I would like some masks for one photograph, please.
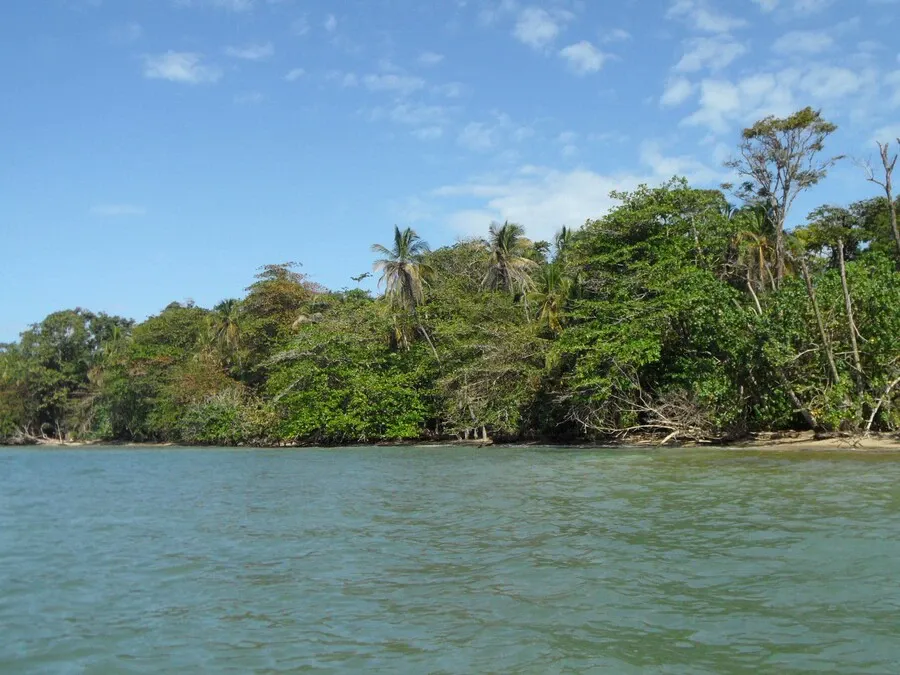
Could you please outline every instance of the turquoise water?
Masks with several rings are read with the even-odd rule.
[[[0,673],[564,673],[900,673],[900,456],[731,452],[708,450],[650,452],[495,449],[362,448],[335,450],[265,451],[164,449],[0,450]]]

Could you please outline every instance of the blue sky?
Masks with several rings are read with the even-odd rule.
[[[394,224],[414,226],[434,247],[485,230],[492,220],[518,220],[533,238],[549,238],[560,225],[576,226],[610,207],[609,191],[683,174],[699,185],[715,185],[727,178],[722,168],[743,126],[768,113],[784,114],[811,104],[841,126],[829,149],[858,158],[873,157],[873,139],[900,136],[900,3],[896,0],[342,0],[6,0],[0,9],[0,45],[8,94],[0,100],[0,238],[4,250],[0,276],[0,341],[9,340],[50,311],[77,306],[143,318],[174,300],[192,299],[204,306],[241,293],[259,265],[295,259],[314,280],[334,288],[354,286],[349,277],[371,269],[370,243],[388,241]],[[878,194],[855,163],[844,162],[815,193],[797,203],[795,223],[817,202],[841,202]]]

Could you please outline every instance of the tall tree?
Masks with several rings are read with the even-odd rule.
[[[790,208],[798,195],[823,179],[828,170],[840,157],[820,159],[826,138],[838,128],[823,118],[819,112],[807,107],[785,118],[767,117],[744,129],[739,149],[740,156],[729,160],[726,165],[737,173],[742,181],[733,189],[745,202],[764,205],[775,232],[775,276],[778,283],[784,278],[786,269],[785,225]]]
[[[538,308],[538,319],[547,326],[553,335],[562,331],[564,309],[571,292],[572,284],[571,280],[565,273],[561,263],[555,262],[542,266],[536,277],[535,290],[530,294],[530,298]]]
[[[239,300],[231,298],[222,301],[215,306],[211,318],[211,324],[212,336],[221,354],[227,358],[236,357],[240,368],[240,359],[241,324],[240,311],[241,305]]]
[[[431,267],[421,259],[429,250],[427,243],[420,239],[415,231],[407,227],[402,231],[395,225],[394,242],[390,249],[380,244],[372,245],[372,251],[383,256],[374,263],[374,269],[382,274],[378,284],[384,286],[385,294],[393,308],[415,313],[418,306],[424,302],[424,287],[429,281],[432,275]]]
[[[890,221],[892,232],[897,248],[898,256],[900,256],[900,229],[898,229],[897,214],[897,210],[892,193],[892,177],[898,158],[897,153],[892,157],[889,156],[889,143],[878,142],[879,152],[884,172],[884,179],[876,177],[871,167],[867,167],[868,180],[882,187],[885,192],[890,216]],[[896,141],[900,146],[900,137]]]
[[[525,255],[532,244],[524,235],[523,226],[506,221],[502,225],[495,223],[490,225],[488,244],[490,252],[490,260],[488,270],[482,282],[483,287],[490,290],[501,290],[509,293],[524,294],[533,289],[532,273],[539,266]]]
[[[433,269],[423,258],[430,251],[427,243],[422,240],[415,231],[408,227],[402,231],[395,225],[394,242],[390,249],[380,244],[372,245],[372,251],[383,256],[374,263],[374,270],[381,273],[379,284],[385,287],[385,295],[392,309],[411,315],[419,331],[429,344],[435,357],[439,361],[436,350],[418,315],[418,307],[424,303],[424,288],[433,276]],[[407,341],[407,333],[395,315],[395,333],[403,344]]]

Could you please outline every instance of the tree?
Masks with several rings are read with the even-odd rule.
[[[775,279],[780,284],[786,271],[785,225],[790,208],[798,195],[824,178],[828,170],[840,157],[819,160],[819,155],[824,149],[825,141],[838,127],[822,118],[820,112],[807,107],[785,118],[767,117],[744,129],[739,149],[740,156],[726,162],[726,166],[734,170],[742,180],[734,189],[737,195],[748,203],[763,205],[771,222],[775,236]]]
[[[228,359],[236,357],[239,369],[241,365],[240,347],[241,343],[241,304],[239,300],[231,298],[222,301],[213,308],[211,319],[211,330],[213,339],[221,354]]]
[[[425,338],[431,348],[436,360],[440,361],[435,347],[418,314],[418,308],[424,301],[424,289],[433,275],[433,270],[422,258],[430,251],[427,243],[422,240],[415,231],[407,227],[402,231],[395,225],[394,244],[390,249],[380,244],[373,244],[372,251],[384,257],[375,261],[373,269],[382,274],[378,284],[385,287],[385,295],[392,310],[398,311],[411,317],[421,335]],[[394,315],[394,334],[400,343],[408,347],[409,343],[407,325],[403,325],[405,317]]]
[[[372,251],[383,256],[374,263],[374,271],[382,273],[378,284],[384,286],[386,296],[392,308],[402,310],[414,314],[418,306],[424,302],[424,287],[432,277],[432,269],[421,259],[429,250],[427,243],[421,240],[415,231],[407,227],[402,231],[395,225],[394,244],[390,249],[380,244],[372,244]]]
[[[529,298],[538,308],[538,319],[548,327],[551,333],[556,334],[561,332],[563,324],[563,316],[566,303],[571,293],[572,285],[571,279],[567,277],[561,263],[555,262],[542,266],[536,276],[535,290],[530,294]]]
[[[774,290],[775,280],[771,270],[773,253],[771,223],[764,208],[757,205],[749,205],[725,216],[739,225],[735,241],[738,251],[737,265],[745,277],[748,289],[754,297],[764,292],[769,283]]]
[[[532,243],[524,237],[524,230],[522,226],[508,221],[502,224],[494,223],[490,225],[488,244],[490,259],[488,270],[482,281],[483,287],[490,290],[499,290],[509,293],[523,295],[533,289],[531,274],[538,266],[536,262],[526,257]]]
[[[867,166],[867,179],[871,182],[882,187],[885,193],[890,217],[891,229],[897,249],[898,259],[900,259],[900,229],[898,229],[897,214],[897,207],[893,199],[892,188],[892,175],[897,162],[898,156],[889,157],[889,143],[878,142],[879,152],[882,163],[884,174],[884,179],[877,178],[870,166]],[[900,137],[896,141],[900,146]]]

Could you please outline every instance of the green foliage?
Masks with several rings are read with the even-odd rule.
[[[691,188],[684,179],[613,195],[620,204],[578,230],[563,228],[552,242],[531,242],[517,223],[491,224],[486,236],[431,250],[413,230],[395,227],[392,246],[374,245],[383,297],[358,289],[332,293],[313,283],[290,263],[262,266],[243,298],[226,299],[210,310],[175,302],[142,323],[76,309],[54,313],[25,331],[17,343],[0,346],[0,442],[75,438],[166,441],[197,444],[331,444],[440,438],[553,439],[578,440],[645,433],[683,440],[723,440],[751,431],[807,428],[855,431],[900,429],[900,275],[886,198],[815,208],[804,226],[785,233],[783,219],[796,193],[822,179],[832,160],[817,159],[834,127],[809,108],[785,119],[767,118],[745,130],[736,167],[746,180],[737,190],[747,203],[730,205],[720,191]]]
[[[333,296],[317,321],[303,325],[292,340],[270,362],[266,391],[279,417],[276,433],[281,440],[326,443],[348,443],[421,437],[428,414],[428,405],[422,393],[421,350],[391,350],[392,323],[371,300]]]
[[[268,440],[275,417],[265,405],[244,393],[237,387],[231,387],[212,394],[202,400],[188,404],[179,421],[179,440],[186,443],[206,445],[231,446],[246,443],[263,443]]]

